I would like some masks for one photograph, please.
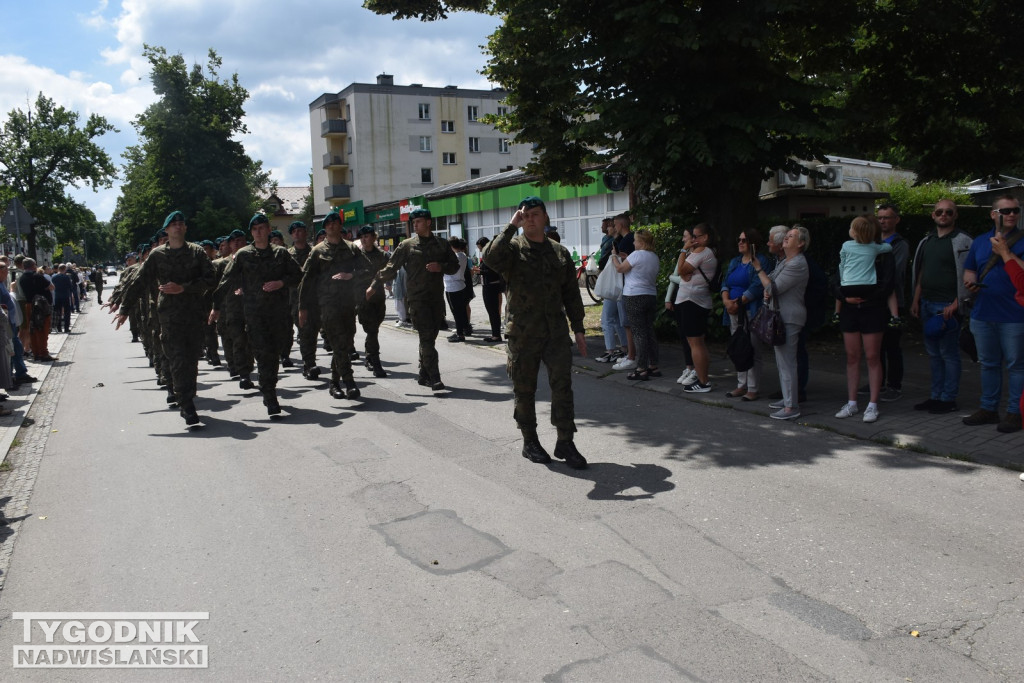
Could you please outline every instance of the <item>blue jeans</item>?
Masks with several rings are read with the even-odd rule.
[[[1007,412],[1013,414],[1019,414],[1021,393],[1024,388],[1024,323],[998,323],[971,319],[970,328],[975,337],[981,369],[981,394],[980,408],[997,413],[1002,392],[1002,370],[1004,362],[1008,370],[1009,392]]]
[[[627,343],[626,334],[624,324],[625,320],[625,316],[620,317],[620,310],[621,300],[612,301],[606,299],[603,304],[601,319],[601,324],[604,335],[605,349],[610,351],[616,348],[615,339],[617,334],[620,346],[625,350]]]
[[[958,396],[961,371],[961,352],[959,346],[960,325],[956,325],[937,338],[924,337],[924,346],[930,358],[930,370],[931,380],[930,399],[948,402],[955,402]],[[920,320],[926,321],[939,314],[951,303],[931,300],[922,300],[920,304]]]

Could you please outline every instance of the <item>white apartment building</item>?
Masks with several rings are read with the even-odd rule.
[[[317,216],[322,216],[338,205],[359,202],[364,206],[421,195],[433,188],[520,168],[532,159],[532,145],[512,144],[510,136],[479,120],[485,115],[503,113],[505,90],[463,90],[456,86],[426,87],[420,84],[396,86],[392,75],[380,74],[375,84],[353,83],[336,94],[325,93],[309,105],[312,158],[314,209]]]

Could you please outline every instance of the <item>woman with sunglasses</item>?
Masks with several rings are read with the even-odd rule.
[[[748,320],[752,320],[763,302],[764,288],[755,272],[754,261],[758,262],[760,268],[770,273],[772,269],[769,260],[765,255],[757,253],[756,245],[762,241],[757,229],[752,228],[740,233],[737,242],[739,254],[730,261],[722,281],[723,325],[729,326],[731,335],[735,333],[740,323],[741,313],[745,312]],[[758,399],[758,381],[762,367],[762,354],[763,346],[755,339],[751,339],[754,350],[754,366],[748,370],[737,373],[737,387],[725,393],[728,398],[740,398],[744,401],[753,401]]]

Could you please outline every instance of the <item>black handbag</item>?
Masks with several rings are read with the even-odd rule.
[[[731,336],[727,346],[727,354],[734,364],[737,372],[744,372],[751,369],[754,365],[754,348],[750,336],[750,325],[747,315],[746,308],[741,302],[737,329]]]
[[[771,282],[772,294],[769,304],[762,306],[751,323],[753,334],[766,345],[773,346],[779,346],[786,343],[786,331],[778,305],[778,296],[775,281]]]

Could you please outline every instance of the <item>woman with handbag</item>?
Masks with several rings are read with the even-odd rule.
[[[781,401],[769,404],[769,408],[776,410],[770,417],[781,420],[795,419],[800,416],[798,398],[798,379],[796,355],[799,334],[806,321],[806,310],[804,299],[809,273],[808,265],[803,253],[810,244],[810,232],[802,226],[794,226],[785,233],[782,248],[785,258],[776,265],[769,276],[759,262],[754,262],[754,271],[765,290],[764,297],[768,304],[759,312],[759,317],[777,310],[785,329],[785,341],[774,347],[781,389],[783,396]]]
[[[731,334],[735,334],[741,324],[741,310],[746,313],[746,320],[753,319],[761,305],[763,300],[764,288],[754,271],[755,259],[761,269],[770,272],[769,261],[764,255],[756,253],[756,247],[760,240],[760,235],[756,229],[749,229],[740,233],[738,240],[739,255],[732,259],[723,278],[721,295],[724,309],[723,316],[723,324],[729,326]],[[753,401],[758,399],[758,381],[762,367],[762,345],[752,340],[754,366],[749,369],[737,372],[737,387],[725,393],[728,398],[740,398],[745,401]],[[751,334],[748,326],[746,334]]]

